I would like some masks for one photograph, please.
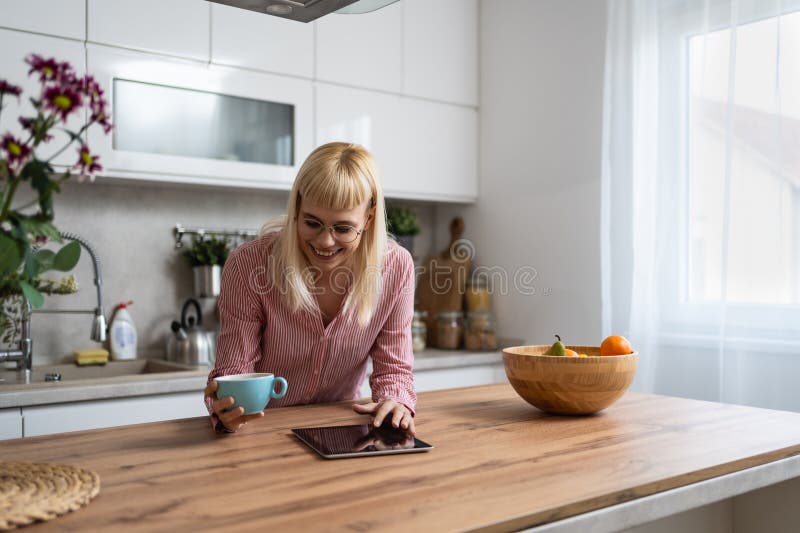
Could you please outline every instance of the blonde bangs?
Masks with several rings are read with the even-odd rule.
[[[304,175],[302,181],[298,185],[299,194],[310,203],[337,210],[354,208],[373,198],[373,189],[366,176],[372,176],[374,171],[368,161],[356,161],[351,152],[350,159],[344,159],[345,151],[338,161],[330,161],[329,165],[324,162],[319,166],[324,168],[313,168],[311,172]]]

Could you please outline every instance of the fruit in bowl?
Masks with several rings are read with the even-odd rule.
[[[621,342],[618,338],[606,344],[608,337],[600,346],[562,346],[564,355],[547,355],[553,346],[538,345],[510,347],[503,350],[503,361],[507,377],[514,390],[529,403],[543,411],[554,414],[582,415],[595,413],[610,406],[626,392],[634,378],[639,353],[631,349],[629,341]],[[578,356],[567,356],[567,350],[574,352]]]

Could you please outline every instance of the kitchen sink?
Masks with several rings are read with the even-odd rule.
[[[70,382],[82,380],[91,380],[121,378],[169,373],[194,372],[200,371],[207,373],[208,369],[204,367],[188,366],[161,360],[154,360],[143,359],[130,361],[112,361],[100,366],[96,365],[80,366],[73,364],[61,364],[33,367],[30,383],[43,383],[50,380],[45,378],[49,376],[58,375],[61,382]],[[20,376],[15,370],[10,369],[0,373],[0,384],[20,384]]]

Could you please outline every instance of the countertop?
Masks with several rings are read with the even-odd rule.
[[[16,372],[12,370],[0,371],[0,377],[6,376],[4,382],[0,382],[0,409],[95,400],[197,391],[201,391],[205,386],[210,369],[206,367],[184,367],[161,360],[139,360],[130,362],[110,362],[103,367],[77,367],[73,365],[53,365],[34,368],[35,382],[28,384],[15,384]],[[473,352],[461,350],[448,350],[428,349],[415,354],[415,371],[445,369],[490,364],[502,365],[502,352]],[[128,365],[143,365],[152,362],[153,370],[144,372],[139,367],[133,368],[127,373],[121,373],[113,368]],[[42,375],[56,370],[65,377],[59,382],[43,382]]]
[[[511,531],[560,521],[676,493],[784,461],[795,461],[800,455],[800,414],[629,392],[604,412],[588,417],[549,416],[522,401],[508,384],[419,393],[417,427],[419,436],[437,448],[423,453],[325,461],[291,435],[292,427],[360,423],[364,419],[351,411],[350,402],[274,409],[235,435],[215,435],[204,417],[0,442],[3,460],[76,464],[99,473],[102,491],[86,508],[33,528],[71,530],[223,530],[388,531]]]

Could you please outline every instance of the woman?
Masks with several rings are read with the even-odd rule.
[[[379,179],[370,154],[361,146],[344,143],[329,143],[314,150],[301,167],[290,194],[286,217],[261,229],[262,236],[235,249],[226,261],[218,304],[221,327],[217,342],[216,362],[204,394],[216,430],[234,432],[264,412],[244,416],[242,408],[226,411],[235,403],[232,397],[216,398],[216,376],[266,371],[286,378],[290,386],[285,397],[270,401],[269,407],[356,399],[371,356],[373,369],[370,379],[372,403],[352,405],[355,412],[372,415],[376,427],[386,420],[414,435],[415,396],[413,382],[410,325],[413,313],[414,267],[410,254],[387,237],[384,201]]]

